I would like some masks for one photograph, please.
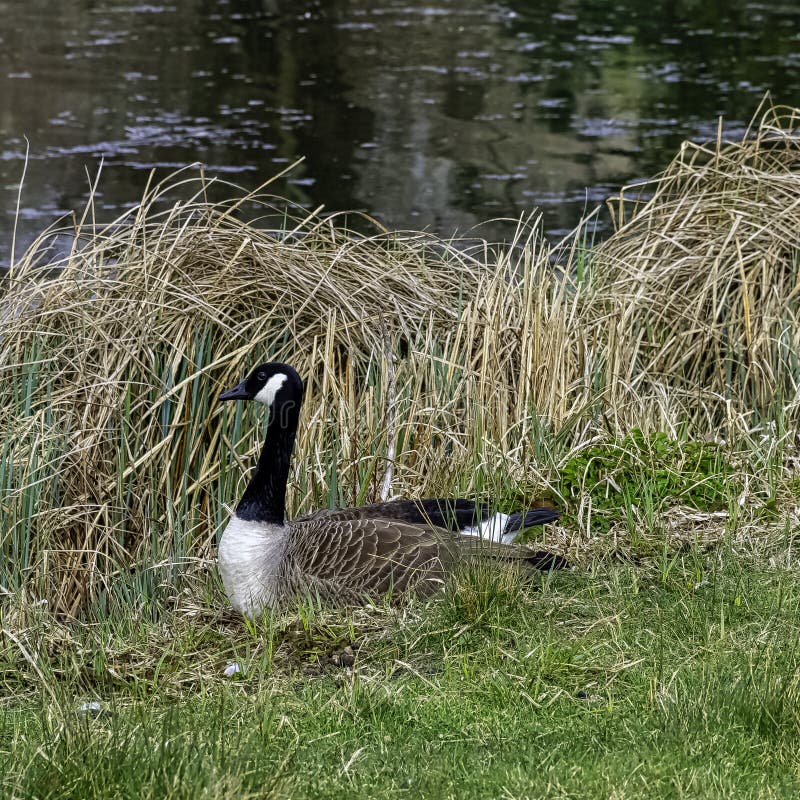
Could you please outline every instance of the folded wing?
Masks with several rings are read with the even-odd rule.
[[[446,576],[461,556],[456,535],[446,530],[422,525],[413,525],[396,519],[374,518],[354,518],[356,509],[345,509],[341,511],[314,514],[301,520],[295,520],[285,550],[285,584],[289,593],[317,595],[324,599],[353,601],[412,592],[427,596],[441,587]]]

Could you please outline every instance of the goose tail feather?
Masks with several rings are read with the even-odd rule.
[[[513,513],[509,515],[503,532],[506,535],[519,532],[533,526],[549,523],[557,520],[560,515],[560,511],[556,509],[542,507],[526,510],[528,511]]]

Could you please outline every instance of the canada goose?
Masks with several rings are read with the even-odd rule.
[[[225,588],[234,608],[249,618],[294,596],[309,594],[337,604],[357,603],[392,592],[393,598],[410,593],[425,595],[437,590],[454,567],[466,557],[488,557],[545,569],[565,567],[563,558],[510,543],[523,528],[554,521],[560,514],[556,509],[538,508],[510,515],[496,513],[463,499],[400,500],[361,507],[318,511],[290,522],[285,521],[285,492],[303,395],[303,383],[293,367],[280,363],[264,363],[238,385],[220,396],[220,400],[255,400],[267,406],[269,415],[266,437],[257,467],[220,541],[218,563]]]

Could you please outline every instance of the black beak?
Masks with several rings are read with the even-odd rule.
[[[250,396],[245,387],[245,381],[243,381],[233,388],[223,393],[219,396],[219,400],[222,401],[243,399],[249,399]]]

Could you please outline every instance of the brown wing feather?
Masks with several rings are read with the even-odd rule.
[[[335,602],[350,602],[368,597],[377,598],[391,591],[393,596],[411,591],[421,594],[428,594],[438,588],[459,558],[458,538],[447,531],[429,526],[413,525],[394,519],[352,519],[347,508],[341,512],[315,514],[293,522],[284,557],[284,579],[288,594],[310,593]]]

